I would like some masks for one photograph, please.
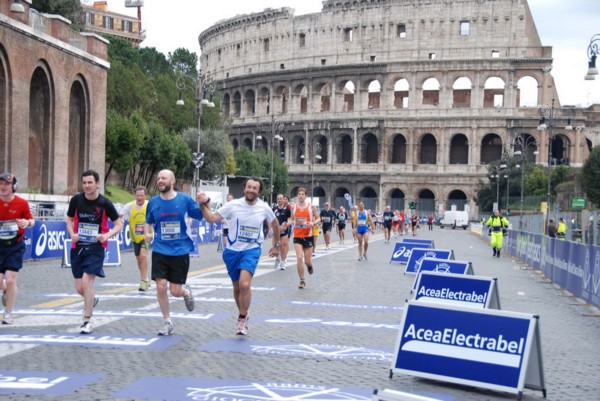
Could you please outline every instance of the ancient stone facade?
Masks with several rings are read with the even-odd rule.
[[[469,205],[472,217],[477,211],[474,198],[479,180],[488,180],[488,165],[520,149],[527,159],[538,164],[559,163],[581,166],[593,142],[586,138],[586,118],[580,109],[561,107],[552,76],[552,48],[542,46],[526,0],[324,0],[321,13],[298,16],[289,8],[273,9],[220,21],[199,35],[204,72],[220,82],[221,111],[231,122],[230,140],[234,147],[277,149],[289,167],[292,196],[299,187],[307,187],[308,193],[344,206],[346,193],[380,211],[387,203],[400,210],[408,206],[407,202],[416,201],[421,212],[450,209],[451,205]],[[541,113],[546,109],[552,129],[537,130]],[[275,121],[284,123],[281,133],[259,127],[271,127]],[[284,138],[280,143],[272,139],[277,132]],[[573,130],[564,130],[570,121]]]
[[[70,30],[70,21],[55,15],[43,15],[30,8],[30,1],[21,1],[25,8],[24,14],[10,11],[11,0],[0,0],[0,117],[0,165],[3,171],[11,171],[18,177],[20,192],[66,195],[78,192],[81,172],[92,167],[102,175],[104,171],[105,147],[107,73],[109,66],[107,61],[108,42],[95,34],[77,33]]]

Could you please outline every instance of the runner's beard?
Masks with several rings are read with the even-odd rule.
[[[170,191],[172,187],[171,185],[166,185],[161,189],[159,186],[159,192],[164,193],[166,193]]]

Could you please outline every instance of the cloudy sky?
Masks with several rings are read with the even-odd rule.
[[[587,48],[593,35],[600,34],[600,0],[528,0],[543,46],[553,46],[554,65],[552,71],[562,104],[586,106],[593,103],[600,103],[600,76],[594,81],[582,80],[587,70]],[[246,14],[261,11],[266,8],[292,7],[297,15],[319,12],[322,6],[322,0],[221,0],[217,2],[209,2],[205,0],[146,0],[142,12],[142,21],[147,37],[141,46],[152,47],[165,54],[181,46],[199,54],[198,34],[220,20],[230,18],[240,14]],[[124,0],[108,0],[110,11],[136,16],[137,8],[124,8]],[[85,0],[84,3],[92,4],[93,0]]]

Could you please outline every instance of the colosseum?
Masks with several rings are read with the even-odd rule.
[[[344,194],[363,200],[368,208],[381,210],[386,204],[401,210],[414,200],[422,213],[466,206],[473,217],[478,211],[474,200],[479,182],[488,180],[488,164],[520,152],[526,162],[581,166],[593,146],[587,121],[592,108],[586,110],[561,106],[552,75],[552,47],[542,46],[527,0],[323,0],[322,12],[297,16],[291,8],[270,9],[221,21],[199,34],[203,72],[219,82],[222,114],[231,122],[230,140],[234,148],[272,149],[281,155],[288,166],[292,197],[301,185],[310,195],[345,206]],[[546,117],[547,129],[539,130],[542,115]]]

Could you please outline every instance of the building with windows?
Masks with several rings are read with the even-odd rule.
[[[220,83],[221,111],[231,122],[230,140],[234,147],[274,149],[288,164],[292,196],[300,185],[313,195],[337,205],[346,205],[344,194],[363,200],[368,208],[381,210],[387,204],[402,210],[413,200],[421,212],[437,212],[467,205],[472,215],[478,213],[474,200],[479,181],[488,182],[488,166],[519,148],[529,161],[544,165],[562,163],[580,167],[598,138],[598,125],[589,119],[598,112],[561,106],[552,75],[552,48],[542,45],[526,0],[426,0],[324,0],[321,13],[296,16],[291,8],[270,9],[221,21],[199,34],[203,71]],[[256,130],[275,119],[284,123],[283,141],[275,142],[271,133]],[[541,106],[552,105],[553,129],[538,130]]]
[[[145,38],[145,30],[143,32],[140,15],[138,18],[109,11],[108,8],[108,1],[95,1],[92,6],[81,4],[82,11],[85,15],[85,19],[84,30],[100,34],[113,36],[130,41],[136,48]]]
[[[108,61],[108,41],[93,33],[80,33],[70,30],[70,21],[58,15],[41,14],[30,8],[31,1],[21,1],[23,13],[11,11],[12,0],[0,0],[0,116],[0,163],[2,170],[14,173],[18,178],[19,192],[29,192],[34,199],[37,194],[70,195],[80,190],[80,173],[91,168],[104,174],[105,150],[107,76],[110,65]]]

